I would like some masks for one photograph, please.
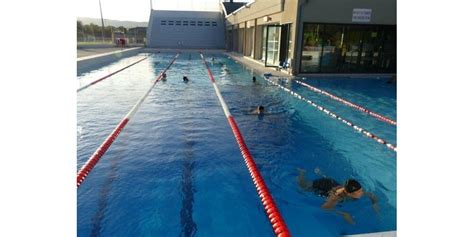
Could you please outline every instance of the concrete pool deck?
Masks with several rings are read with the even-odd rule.
[[[345,237],[396,237],[396,231],[387,231],[383,232],[378,232],[363,234],[349,235],[345,235]]]
[[[91,56],[99,54],[107,53],[119,50],[121,48],[109,46],[111,47],[78,47],[77,50],[77,59],[89,56]]]
[[[115,49],[108,52],[103,53],[99,53],[79,58],[77,58],[77,75],[86,72],[91,71],[106,65],[119,60],[120,59],[136,55],[144,49],[141,47],[135,47],[131,48],[120,49],[114,48]]]
[[[234,60],[249,68],[251,71],[255,71],[257,72],[253,74],[258,74],[260,75],[264,73],[270,73],[274,76],[283,77],[290,77],[290,78],[294,77],[285,70],[279,70],[281,71],[276,70],[276,68],[269,67],[265,67],[263,63],[253,59],[235,53],[229,52],[224,52],[224,54],[229,56],[230,57]]]

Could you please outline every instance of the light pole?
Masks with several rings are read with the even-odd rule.
[[[102,12],[101,1],[99,0],[100,12],[101,16],[102,28],[102,40],[103,44],[105,42],[104,35],[104,22]]]

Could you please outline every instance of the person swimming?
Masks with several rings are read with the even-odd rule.
[[[185,74],[183,77],[183,82],[187,83],[189,80],[189,79]]]
[[[310,181],[305,179],[305,169],[299,169],[298,182],[299,186],[305,191],[312,192],[319,196],[325,197],[326,201],[321,206],[322,209],[335,211],[335,213],[341,215],[349,224],[355,224],[350,213],[335,210],[336,205],[339,203],[350,200],[358,200],[364,195],[368,196],[372,203],[372,206],[376,213],[379,214],[379,210],[376,196],[372,193],[364,191],[360,183],[354,179],[347,179],[343,186],[335,180],[327,177],[321,174],[320,170],[316,168],[314,173],[323,177]]]
[[[256,83],[256,77],[254,75],[252,79],[253,83]]]
[[[167,80],[167,76],[166,73],[163,73],[162,76],[162,81],[166,81]]]
[[[264,115],[264,111],[265,113],[264,108],[265,110],[264,106],[260,105],[256,108],[256,109],[251,112],[251,114],[262,115]]]

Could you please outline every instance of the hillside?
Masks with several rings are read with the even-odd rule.
[[[104,25],[107,26],[112,26],[117,27],[122,26],[126,28],[141,27],[146,27],[148,26],[148,22],[144,22],[126,21],[112,20],[108,19],[104,19]],[[92,23],[101,26],[101,19],[99,18],[79,17],[78,16],[77,20],[82,22],[85,25]]]

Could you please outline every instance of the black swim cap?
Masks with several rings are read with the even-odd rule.
[[[357,191],[362,188],[359,182],[354,179],[350,179],[348,180],[347,180],[344,186],[345,190],[349,193],[353,193],[353,192]]]
[[[259,111],[260,110],[264,110],[264,107],[262,106],[258,106]]]

